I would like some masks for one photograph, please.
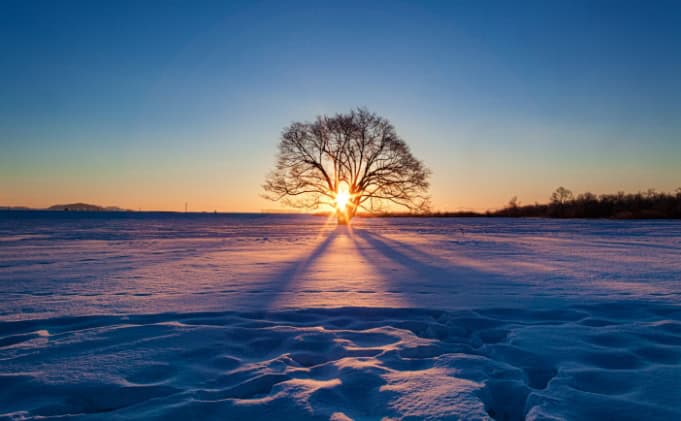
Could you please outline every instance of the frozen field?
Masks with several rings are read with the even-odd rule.
[[[0,212],[0,418],[53,417],[200,419],[377,419],[681,419],[681,221],[580,221],[481,219],[355,219],[352,228],[334,226],[321,217],[264,215],[104,214]]]

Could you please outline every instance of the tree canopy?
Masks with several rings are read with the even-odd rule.
[[[345,114],[337,114],[331,117],[324,115],[311,122],[294,122],[283,130],[280,140],[275,169],[267,176],[264,186],[267,198],[278,201],[283,200],[289,206],[313,209],[328,207],[336,211],[339,222],[348,222],[360,209],[370,212],[384,211],[391,203],[413,212],[427,211],[429,204],[428,190],[430,172],[421,161],[414,157],[405,141],[398,136],[392,124],[388,120],[360,107]]]

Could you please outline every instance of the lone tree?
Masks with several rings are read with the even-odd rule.
[[[327,206],[335,210],[338,223],[345,224],[352,219],[360,208],[371,213],[384,210],[391,203],[405,208],[411,212],[422,212],[428,210],[429,198],[427,194],[430,171],[412,155],[406,143],[397,134],[389,121],[360,107],[348,113],[317,117],[313,122],[295,122],[283,130],[279,146],[275,170],[268,175],[263,186],[266,192],[265,197],[276,201],[283,200],[287,205],[300,208],[317,209]]]

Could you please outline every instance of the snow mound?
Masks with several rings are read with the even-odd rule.
[[[196,419],[226,416],[232,419],[302,419],[544,419],[679,419],[681,415],[681,308],[643,303],[629,315],[615,305],[587,305],[541,310],[517,310],[501,308],[460,311],[370,308],[309,309],[291,311],[200,313],[55,318],[0,323],[0,413],[7,417],[86,415],[115,419],[122,417]]]

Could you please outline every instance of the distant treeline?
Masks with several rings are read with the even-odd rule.
[[[652,190],[630,194],[619,192],[615,194],[605,194],[597,195],[587,192],[576,196],[569,190],[560,186],[550,197],[549,203],[539,204],[521,205],[516,197],[512,198],[507,206],[499,210],[481,213],[477,212],[434,212],[422,215],[434,217],[533,217],[556,218],[600,218],[623,219],[681,219],[681,187],[673,193],[665,193]],[[405,213],[401,214],[390,213],[376,216],[418,216]]]
[[[578,218],[646,219],[663,218],[681,218],[681,188],[677,189],[675,193],[665,193],[652,190],[630,194],[619,192],[615,194],[608,194],[596,195],[588,192],[574,196],[570,190],[560,187],[551,196],[549,204],[518,205],[516,198],[511,199],[508,206],[498,211],[494,212],[495,216],[520,217]]]

